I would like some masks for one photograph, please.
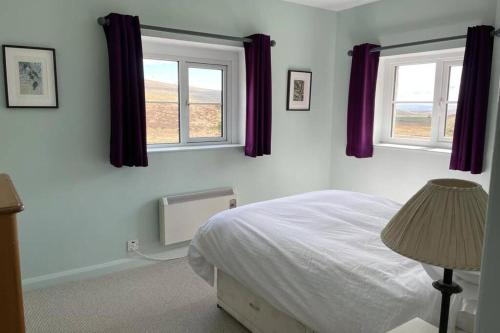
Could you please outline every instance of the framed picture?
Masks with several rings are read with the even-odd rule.
[[[288,70],[288,78],[287,105],[287,110],[292,111],[309,111],[310,109],[311,86],[312,76],[312,72],[308,71],[302,71]]]
[[[2,45],[3,53],[4,75],[6,98],[6,103],[8,108],[58,108],[57,82],[55,49],[47,48],[41,48],[7,45]]]

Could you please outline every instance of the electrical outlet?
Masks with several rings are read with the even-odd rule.
[[[231,209],[236,208],[237,204],[237,203],[236,199],[231,199],[229,203],[229,209]]]
[[[137,240],[131,240],[127,241],[127,250],[128,252],[132,252],[136,250],[138,250],[139,246],[139,241]]]

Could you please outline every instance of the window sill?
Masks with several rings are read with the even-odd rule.
[[[388,143],[377,143],[373,146],[377,148],[389,149],[410,150],[416,151],[429,152],[443,154],[451,154],[451,149],[448,148],[434,147],[419,146],[411,145],[396,144]]]
[[[162,147],[148,147],[147,150],[148,153],[175,152],[190,151],[211,150],[218,149],[235,148],[244,147],[244,144],[209,144],[205,145],[194,145],[184,146]]]

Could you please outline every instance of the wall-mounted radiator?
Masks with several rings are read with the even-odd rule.
[[[236,207],[236,197],[232,188],[221,188],[212,190],[174,195],[170,195],[160,199],[159,205],[160,225],[160,232],[161,242],[166,245],[182,242],[192,239],[197,229],[215,214],[224,210]]]

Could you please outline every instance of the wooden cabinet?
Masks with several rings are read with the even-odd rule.
[[[24,316],[19,256],[17,230],[16,214],[23,210],[23,205],[8,175],[0,174],[0,332],[19,333],[25,332]]]

